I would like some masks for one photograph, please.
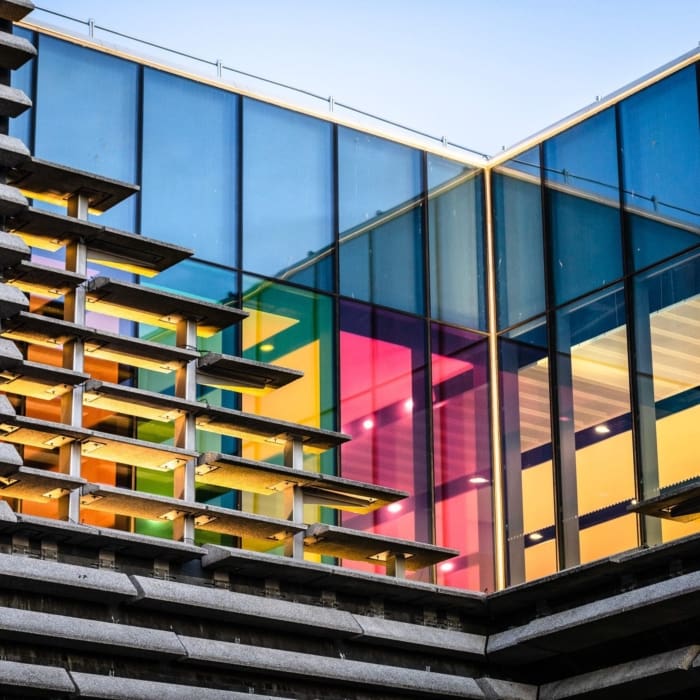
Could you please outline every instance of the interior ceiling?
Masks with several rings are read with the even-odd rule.
[[[571,348],[575,431],[579,431],[605,422],[629,412],[629,395],[626,327],[621,326]],[[700,294],[655,312],[650,318],[654,380],[654,397],[656,402],[695,387],[700,383]],[[545,358],[520,370],[518,383],[520,399],[521,448],[523,452],[550,442],[548,379],[548,360]]]

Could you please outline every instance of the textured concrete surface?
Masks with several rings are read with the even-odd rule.
[[[685,685],[682,679],[672,677],[679,671],[684,676],[697,660],[700,653],[700,646],[694,645],[587,673],[543,685],[540,690],[539,700],[566,700],[574,698],[599,697],[618,698],[622,697],[649,698],[657,697],[662,689],[670,693],[677,687],[682,690]]]
[[[473,678],[357,661],[318,655],[182,636],[180,640],[187,651],[187,661],[245,669],[252,669],[259,672],[305,679],[309,681],[324,679],[333,683],[346,683],[356,687],[390,689],[394,692],[405,691],[428,697],[485,698],[484,693]]]
[[[0,660],[0,688],[32,690],[43,691],[47,693],[74,693],[76,689],[68,673],[64,668],[35,665],[4,660]]]

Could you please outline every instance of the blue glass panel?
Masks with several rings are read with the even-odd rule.
[[[122,59],[41,35],[39,41],[36,97],[39,108],[36,113],[35,153],[38,157],[127,182],[137,182],[136,156],[137,152],[138,66]],[[136,198],[132,197],[99,218],[99,223],[129,230],[134,230]]]
[[[357,299],[416,313],[422,313],[424,309],[422,209],[420,205],[398,216],[386,218],[380,225],[350,237],[340,248],[340,288],[341,294]]]
[[[341,238],[353,228],[374,220],[412,202],[421,193],[421,156],[420,152],[405,146],[345,128],[338,129],[339,186],[339,215]]]
[[[486,329],[486,318],[484,254],[482,215],[482,176],[466,167],[448,169],[449,162],[436,156],[428,155],[429,182],[434,183],[429,196],[429,239],[431,314],[434,318],[479,329]],[[442,182],[436,181],[437,174],[452,176]]]
[[[622,276],[622,255],[619,228],[619,210],[587,199],[554,191],[549,194],[550,218],[553,236],[552,249],[552,262],[556,302],[560,303],[612,282]]]
[[[231,93],[158,71],[146,69],[144,73],[144,122],[142,180],[142,230],[145,235],[193,248],[196,256],[212,262],[235,266],[237,261],[236,240],[237,205],[237,138],[238,98]]]
[[[556,304],[560,303],[586,293],[617,279],[622,275],[622,261],[620,225],[616,127],[613,109],[608,109],[544,143],[544,179],[548,190],[549,218],[552,241],[552,271]]]
[[[332,289],[333,190],[332,124],[257,101],[245,99],[243,109],[243,267],[248,270],[326,289]]]
[[[622,149],[624,169],[624,200],[632,242],[634,265],[638,269],[698,244],[700,231],[700,140],[696,67],[690,66],[622,102],[619,107],[622,138]]]
[[[524,173],[519,165],[509,161],[493,175],[493,200],[496,247],[496,264],[498,303],[498,328],[508,327],[541,313],[545,309],[544,254],[542,235],[541,190],[539,177],[532,177],[530,173]]]
[[[11,83],[12,87],[22,90],[30,99],[34,100],[34,61],[29,61],[18,69],[11,72]],[[32,139],[32,110],[27,110],[22,115],[10,119],[10,127],[9,131],[10,135],[20,139],[30,150],[33,148]],[[35,33],[17,26],[13,26],[13,34],[26,39],[32,43],[35,43]]]

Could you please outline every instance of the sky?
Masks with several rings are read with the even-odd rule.
[[[319,94],[481,152],[494,154],[700,45],[700,0],[199,0],[34,0],[36,6],[83,20],[203,58]],[[329,103],[296,96],[239,76],[232,78],[238,86],[327,112]],[[37,10],[31,18],[84,34],[87,27]],[[97,30],[95,37],[105,42],[132,48],[124,39]],[[174,56],[166,62],[189,69],[192,63]],[[215,67],[204,65],[196,69],[215,78]],[[141,49],[141,53],[158,57],[152,49]]]

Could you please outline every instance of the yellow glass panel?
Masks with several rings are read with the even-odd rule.
[[[550,460],[536,466],[525,469],[522,473],[523,507],[523,528],[525,533],[531,533],[554,524],[554,497],[552,467],[552,462]]]
[[[584,529],[580,530],[580,561],[584,563],[606,557],[616,553],[637,547],[637,530],[636,515],[630,514]]]
[[[628,431],[593,444],[577,451],[576,464],[579,514],[589,513],[607,506],[634,498],[635,492],[631,432]]]
[[[554,539],[525,549],[525,579],[529,581],[535,579],[548,575],[556,571],[556,549]]]
[[[659,470],[659,483],[660,487],[671,485],[700,475],[700,406],[694,406],[685,410],[672,414],[657,421],[657,446]]]

